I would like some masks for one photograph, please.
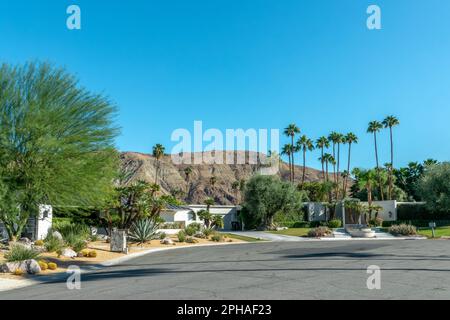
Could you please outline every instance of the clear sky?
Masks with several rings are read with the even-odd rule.
[[[360,138],[360,142],[354,149],[353,165],[365,167],[374,166],[372,137],[365,132],[369,120],[381,120],[391,113],[399,118],[402,124],[394,130],[397,165],[427,159],[450,160],[450,1],[446,0],[308,0],[145,0],[115,1],[93,0],[41,0],[37,1],[1,0],[0,5],[0,62],[21,63],[31,60],[44,60],[62,66],[78,76],[82,85],[93,91],[104,93],[119,106],[118,124],[123,130],[116,144],[121,151],[151,152],[152,144],[163,143],[169,151],[174,144],[170,140],[172,130],[179,128],[192,129],[194,120],[202,120],[205,128],[277,128],[281,129],[291,122],[297,123],[303,133],[314,139],[333,130],[345,133],[353,130]],[[82,12],[82,31],[69,31],[66,27],[66,8],[71,4],[80,5]],[[368,30],[366,26],[366,10],[369,4],[378,4],[382,11],[382,30]],[[388,133],[380,134],[380,162],[387,162],[389,158]],[[309,156],[309,166],[319,167],[317,151]]]

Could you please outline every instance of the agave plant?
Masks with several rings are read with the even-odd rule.
[[[142,244],[148,241],[158,238],[158,234],[157,231],[160,225],[153,220],[149,219],[143,219],[135,222],[134,223],[131,228],[128,236],[130,240],[137,243]]]

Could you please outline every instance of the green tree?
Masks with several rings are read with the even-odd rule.
[[[435,164],[427,168],[418,182],[417,187],[418,191],[426,202],[426,206],[433,212],[437,214],[450,214],[450,162],[444,162],[439,164]]]
[[[156,167],[155,180],[155,184],[158,184],[158,176],[161,170],[161,160],[164,155],[165,151],[165,147],[161,144],[156,144],[153,148],[152,153],[156,160]]]
[[[277,176],[272,176],[254,175],[247,183],[244,198],[243,210],[241,214],[247,229],[258,228],[264,229],[273,228],[273,219],[276,213],[281,213],[288,214],[292,212],[298,212],[302,209],[303,193],[298,191],[292,184],[281,181]]]
[[[347,173],[344,178],[343,191],[343,196],[345,199],[346,191],[347,193],[348,180],[351,170],[350,171],[351,161],[351,157],[352,145],[358,143],[358,138],[354,133],[350,132],[345,136],[344,140],[347,145],[348,143],[348,152],[347,169]]]
[[[378,178],[378,182],[381,196],[381,200],[384,200],[383,189],[381,179],[380,171],[378,154],[377,137],[377,133],[383,128],[383,124],[377,121],[371,121],[368,126],[367,132],[373,134],[374,140],[375,153],[376,165],[376,169]]]
[[[113,124],[116,108],[107,98],[90,92],[79,85],[77,80],[63,69],[53,67],[49,64],[32,63],[21,66],[12,66],[4,64],[0,67],[0,178],[2,186],[2,195],[12,210],[6,212],[3,207],[0,216],[12,240],[20,236],[29,217],[37,215],[38,205],[44,203],[65,206],[100,206],[109,198],[113,191],[112,183],[118,172],[118,154],[114,149],[114,140],[119,131]]]
[[[390,152],[391,158],[389,170],[389,183],[388,196],[390,200],[392,199],[393,183],[393,179],[394,157],[394,153],[393,132],[393,127],[394,127],[400,124],[399,120],[394,116],[387,116],[382,122],[385,128],[389,128],[390,136]]]
[[[329,141],[327,137],[323,136],[316,140],[316,148],[321,149],[321,158],[324,158],[324,154],[325,148],[329,148]],[[321,161],[322,168],[322,172],[323,182],[327,181],[326,180],[325,175],[324,161]]]
[[[291,156],[293,152],[293,146],[290,144],[285,144],[282,149],[281,153],[282,155],[286,155],[288,156],[289,170],[289,181],[292,181],[292,171],[291,160]]]
[[[289,126],[284,129],[284,134],[292,139],[291,140],[292,151],[290,155],[291,157],[290,174],[291,178],[290,181],[294,182],[295,178],[294,167],[295,169],[295,162],[294,158],[295,150],[295,145],[294,143],[295,135],[300,133],[300,128],[295,125],[297,124],[290,124]]]
[[[297,142],[297,148],[302,151],[303,159],[303,164],[302,177],[301,184],[303,185],[305,181],[306,173],[306,152],[314,150],[314,145],[311,139],[310,139],[305,135],[304,135],[300,137],[300,138]]]
[[[332,131],[328,137],[329,142],[332,144],[332,153],[333,159],[337,160],[336,150],[336,146],[338,146],[338,149],[343,139],[343,135],[339,133]],[[337,177],[336,168],[336,164],[340,162],[339,161],[338,159],[333,165],[333,172],[334,182],[337,183]]]

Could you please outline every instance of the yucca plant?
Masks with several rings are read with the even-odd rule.
[[[47,252],[55,252],[63,248],[64,244],[64,242],[58,238],[54,237],[50,232],[45,239],[44,241],[44,245]]]
[[[131,241],[141,244],[157,238],[158,236],[157,231],[160,225],[154,221],[150,219],[143,219],[135,222],[134,223],[131,228],[128,236]]]
[[[16,244],[11,246],[9,251],[4,256],[7,262],[15,262],[27,260],[32,259],[36,259],[40,256],[39,252],[33,249],[29,248],[25,246]]]

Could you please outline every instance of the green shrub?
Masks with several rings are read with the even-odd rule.
[[[36,259],[40,256],[39,252],[33,249],[31,249],[23,245],[17,244],[13,244],[10,248],[10,249],[4,256],[7,262],[17,262],[32,259]]]
[[[313,237],[317,238],[318,237],[324,237],[330,234],[331,234],[331,230],[327,227],[322,226],[309,230],[309,231],[307,235],[309,237]]]
[[[201,231],[205,237],[208,237],[215,232],[214,231],[212,228],[206,228],[206,227],[201,230]]]
[[[394,235],[403,235],[405,236],[416,235],[417,233],[416,227],[412,225],[405,224],[402,224],[398,225],[393,225],[390,227],[389,228],[389,233],[393,234]]]
[[[222,242],[223,240],[223,235],[219,233],[215,233],[217,234],[214,234],[211,238],[212,241],[217,242]]]
[[[91,237],[91,231],[89,227],[84,224],[69,223],[65,222],[53,225],[52,231],[58,231],[62,236],[65,242],[70,246],[71,246],[80,239],[87,240]]]
[[[198,240],[194,239],[196,238],[191,237],[187,237],[185,241],[187,242],[185,243],[198,243]]]
[[[202,225],[198,223],[191,223],[184,229],[185,233],[189,236],[193,236],[196,233],[201,230]]]
[[[80,238],[81,239],[79,239],[71,245],[72,249],[77,253],[81,252],[81,251],[87,247],[87,245],[86,241]]]
[[[159,225],[152,220],[148,219],[143,219],[137,221],[133,224],[129,233],[129,237],[132,242],[143,243],[157,238],[157,232]]]
[[[50,233],[49,233],[45,239],[44,241],[44,245],[47,252],[56,252],[64,247],[64,242],[61,240],[55,237]]]
[[[162,240],[166,238],[167,236],[168,235],[164,232],[160,232],[159,235],[159,239]]]
[[[372,219],[369,221],[369,225],[372,226],[381,227],[383,224],[383,219],[379,217]]]
[[[165,223],[161,224],[160,229],[183,229],[184,227],[184,222],[174,222],[172,223]]]
[[[185,242],[186,238],[186,234],[184,230],[180,230],[182,231],[179,231],[177,235],[179,243],[180,242]]]
[[[339,228],[343,225],[342,224],[341,220],[335,219],[328,221],[327,225],[328,227],[333,229],[335,228]]]

